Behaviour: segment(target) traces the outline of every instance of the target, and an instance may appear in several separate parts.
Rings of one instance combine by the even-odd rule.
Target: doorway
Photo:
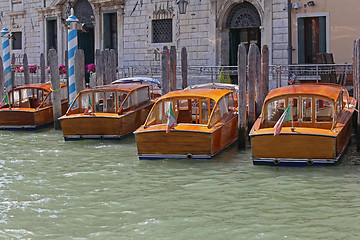
[[[91,23],[87,24],[84,24],[81,31],[78,31],[78,47],[84,51],[85,61],[85,65],[87,65],[91,63],[94,63],[94,51],[95,47],[94,36],[94,25]],[[85,72],[85,79],[86,83],[89,83],[90,73],[86,71]]]
[[[229,36],[230,45],[229,64],[231,66],[236,66],[237,64],[237,58],[238,46],[239,44],[243,44],[246,48],[246,52],[248,52],[251,43],[252,43],[256,44],[259,48],[260,50],[261,46],[261,36],[260,29],[258,28],[243,28],[239,29],[230,29]]]

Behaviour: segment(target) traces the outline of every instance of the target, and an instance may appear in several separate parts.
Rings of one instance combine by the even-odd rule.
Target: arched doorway
[[[229,56],[229,65],[233,66],[237,65],[237,55],[238,45],[243,43],[247,49],[247,51],[251,43],[255,43],[261,49],[261,34],[260,29],[261,23],[260,16],[256,8],[251,3],[244,1],[245,2],[235,5],[228,15],[225,27],[229,29],[229,49],[230,47]]]
[[[95,42],[94,39],[94,26],[93,21],[95,20],[92,8],[90,4],[87,0],[78,0],[74,6],[74,14],[79,20],[82,26],[82,30],[78,32],[78,48],[84,50],[85,60],[85,65],[92,63],[94,63]],[[89,73],[85,71],[85,76],[86,82],[89,82]]]

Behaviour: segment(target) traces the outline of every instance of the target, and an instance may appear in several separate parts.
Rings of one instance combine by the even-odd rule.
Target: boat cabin
[[[225,90],[213,90],[216,91],[226,91],[227,93],[219,99],[211,97],[211,94],[190,94],[185,91],[205,92],[209,90],[184,90],[180,95],[172,92],[165,97],[158,100],[152,109],[144,126],[147,127],[153,125],[167,124],[170,104],[172,104],[173,110],[178,124],[192,124],[203,125],[211,127],[220,121],[231,112],[235,111],[234,96],[233,91]]]
[[[29,85],[26,85],[16,88],[8,92],[10,106],[13,108],[40,108],[50,106],[52,106],[51,92],[52,92],[51,88],[51,84],[33,84]],[[61,100],[66,102],[67,98],[67,88],[66,84],[62,84],[60,89],[61,95]]]
[[[292,116],[292,121],[286,122],[285,121],[284,126],[305,127],[309,127],[327,129],[332,129],[341,116],[343,109],[349,101],[349,96],[347,90],[344,88],[340,90],[329,85],[320,85],[316,87],[323,87],[322,91],[317,91],[313,89],[295,86],[289,86],[287,94],[283,91],[279,94],[275,92],[266,98],[263,108],[260,128],[272,128],[276,123],[284,112],[287,107],[291,104],[290,113]]]
[[[82,113],[90,109],[90,113],[112,113],[123,114],[136,108],[142,105],[146,102],[150,100],[150,94],[148,85],[131,84],[117,84],[115,85],[102,86],[92,89],[87,89],[79,93],[78,95],[68,110],[67,115],[71,114]]]

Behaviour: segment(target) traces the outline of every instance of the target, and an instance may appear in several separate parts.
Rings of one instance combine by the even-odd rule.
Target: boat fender
[[[281,162],[280,161],[276,159],[276,160],[273,161],[275,165],[277,165]]]
[[[187,156],[187,159],[192,159],[192,155],[193,154],[189,153],[185,156]]]
[[[313,161],[311,160],[307,160],[307,165],[311,166],[313,163]]]

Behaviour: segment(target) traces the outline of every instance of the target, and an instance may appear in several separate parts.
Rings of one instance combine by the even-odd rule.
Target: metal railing
[[[288,85],[289,76],[294,73],[295,77],[295,83],[300,83],[309,81],[314,82],[333,82],[344,85],[352,85],[352,78],[353,68],[352,64],[316,64],[302,65],[269,65],[269,81],[270,89],[277,88],[283,86]],[[215,82],[232,83],[237,83],[237,66],[188,66],[188,85],[192,85]],[[148,67],[135,67],[119,68],[117,71],[117,78],[131,77],[136,76],[143,76],[150,77],[161,80],[161,66],[150,66]],[[13,65],[12,70],[15,76],[16,85],[19,86],[24,84],[24,73],[21,69],[22,65]],[[40,82],[40,67],[35,65],[29,66],[34,69],[30,71],[30,83]],[[181,88],[181,67],[177,66],[177,84],[178,88]],[[46,81],[50,81],[50,75],[49,71],[46,71]]]

